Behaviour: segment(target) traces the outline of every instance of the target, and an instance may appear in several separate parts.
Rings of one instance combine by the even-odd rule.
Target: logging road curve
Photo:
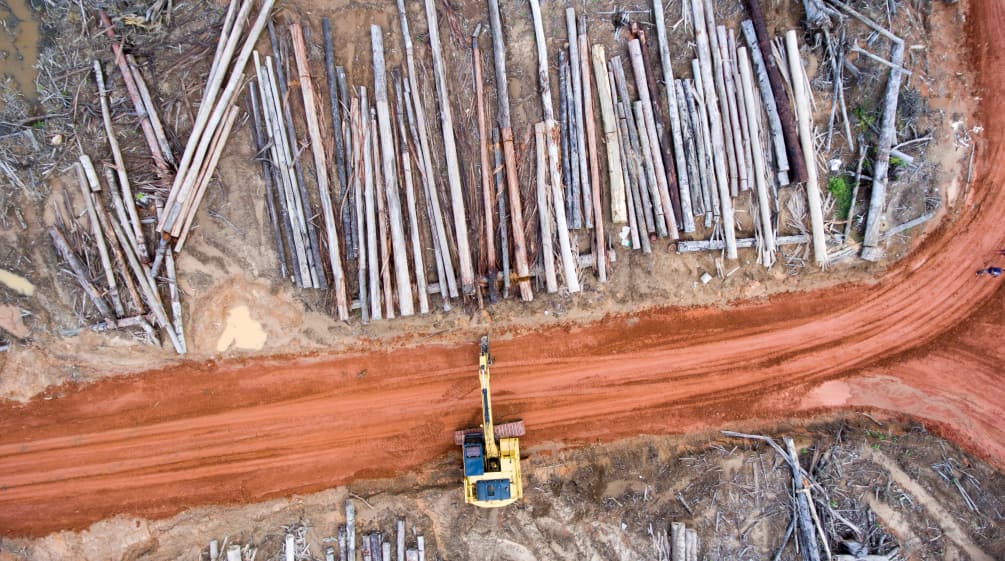
[[[524,447],[551,441],[582,443],[646,433],[670,433],[728,425],[744,419],[773,419],[830,408],[878,408],[922,417],[1001,468],[1005,465],[1005,390],[1001,344],[1005,318],[1001,281],[973,276],[1005,244],[1004,125],[991,117],[1005,114],[1005,34],[1005,7],[997,0],[972,3],[967,32],[982,96],[979,122],[986,128],[977,150],[976,177],[959,218],[929,237],[916,252],[873,284],[778,297],[766,302],[744,303],[730,309],[662,309],[577,327],[548,328],[514,338],[493,340],[495,402],[499,419],[521,416],[529,428]],[[79,528],[119,512],[160,518],[197,505],[245,502],[317,490],[359,478],[399,474],[451,451],[452,430],[477,422],[475,372],[477,343],[460,346],[426,346],[385,353],[194,364],[66,389],[61,398],[0,405],[0,535],[41,535],[58,529]]]

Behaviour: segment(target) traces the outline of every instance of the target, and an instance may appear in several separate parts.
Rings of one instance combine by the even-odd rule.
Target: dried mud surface
[[[529,428],[524,447],[606,441],[642,433],[680,433],[744,420],[785,417],[830,408],[874,408],[906,413],[926,420],[1001,469],[1005,464],[1001,334],[1005,296],[996,280],[974,277],[973,270],[987,265],[1005,243],[1002,149],[1005,125],[993,118],[1005,111],[1003,61],[1005,6],[990,0],[970,4],[967,29],[981,99],[978,120],[986,126],[975,159],[975,181],[964,194],[957,217],[930,236],[907,258],[870,285],[852,285],[737,304],[729,308],[670,308],[610,316],[592,324],[528,329],[493,339],[495,400],[498,418],[521,416]],[[335,355],[191,363],[139,375],[55,388],[25,404],[5,404],[0,414],[0,534],[39,535],[58,529],[83,527],[119,512],[160,518],[197,505],[248,502],[331,487],[351,480],[402,474],[449,452],[451,430],[476,422],[472,369],[478,349],[475,344],[415,346],[379,352],[348,351]]]

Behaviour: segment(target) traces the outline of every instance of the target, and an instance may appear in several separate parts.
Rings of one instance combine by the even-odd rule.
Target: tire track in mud
[[[929,237],[913,255],[870,286],[849,286],[740,304],[732,309],[660,309],[576,327],[556,327],[493,342],[495,405],[499,419],[521,416],[529,428],[524,447],[551,441],[582,443],[646,433],[667,433],[721,426],[741,420],[778,418],[825,408],[874,407],[926,418],[1001,468],[1005,463],[1005,435],[1001,426],[1005,352],[998,349],[1005,324],[1000,283],[972,276],[990,254],[1005,246],[1005,162],[1002,158],[1004,126],[991,117],[1005,114],[1005,37],[996,31],[1005,26],[1005,5],[988,0],[971,4],[967,30],[982,98],[980,114],[986,132],[977,152],[977,179],[957,220]],[[220,362],[217,366],[189,365],[66,389],[63,397],[0,407],[0,535],[39,535],[59,529],[78,528],[120,512],[159,518],[197,505],[252,501],[321,489],[358,478],[399,475],[450,451],[453,429],[477,423],[478,412],[472,404],[478,344],[458,346],[429,346],[327,358]]]

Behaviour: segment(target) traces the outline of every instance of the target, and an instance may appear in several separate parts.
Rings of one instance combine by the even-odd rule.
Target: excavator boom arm
[[[485,452],[487,457],[494,458],[499,456],[499,451],[495,436],[492,416],[490,382],[490,369],[491,359],[488,348],[488,338],[483,336],[481,340],[481,349],[479,361],[479,374],[482,397],[483,419],[482,425],[485,444]]]

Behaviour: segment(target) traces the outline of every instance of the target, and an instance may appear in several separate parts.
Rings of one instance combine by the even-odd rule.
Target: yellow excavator
[[[490,385],[490,366],[492,362],[489,352],[488,336],[483,336],[480,343],[479,376],[481,388],[482,427],[455,431],[455,444],[462,447],[465,503],[486,508],[502,507],[514,502],[523,496],[520,462],[519,437],[524,435],[525,429],[522,421],[494,425],[491,408]]]

